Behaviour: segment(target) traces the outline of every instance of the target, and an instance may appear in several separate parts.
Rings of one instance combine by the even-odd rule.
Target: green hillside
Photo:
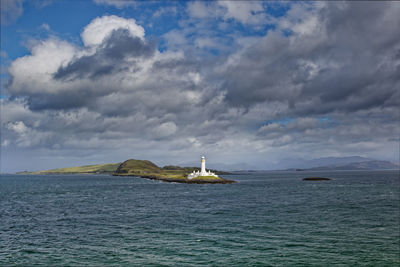
[[[62,168],[48,170],[32,172],[20,172],[16,174],[85,174],[83,173],[92,174],[94,173],[99,174],[103,173],[106,174],[110,174],[114,173],[120,164],[121,163],[118,163],[114,164],[107,164],[89,165],[76,167]]]
[[[164,169],[159,167],[153,163],[147,160],[141,160],[131,159],[122,163],[117,169],[114,174],[118,176],[139,176],[149,178],[165,178],[167,177],[179,179],[185,179],[190,172],[184,169]]]

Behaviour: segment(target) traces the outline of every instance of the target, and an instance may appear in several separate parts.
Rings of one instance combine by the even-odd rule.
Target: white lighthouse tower
[[[205,167],[205,158],[203,155],[201,158],[201,170],[200,175],[202,176],[206,176],[207,174]]]
[[[204,156],[202,156],[201,159],[201,170],[199,171],[194,171],[187,176],[188,179],[192,179],[197,177],[206,176],[210,176],[217,177],[219,176],[210,171],[207,171],[205,167],[205,161],[206,161]]]

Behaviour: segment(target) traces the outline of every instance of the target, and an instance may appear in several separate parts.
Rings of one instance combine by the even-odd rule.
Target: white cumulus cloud
[[[111,34],[113,30],[120,29],[124,29],[128,30],[132,37],[138,37],[144,39],[145,32],[142,26],[137,25],[135,19],[126,19],[113,15],[109,16],[105,16],[94,19],[90,24],[85,27],[81,35],[83,42],[85,46],[95,46],[101,44],[105,38]]]

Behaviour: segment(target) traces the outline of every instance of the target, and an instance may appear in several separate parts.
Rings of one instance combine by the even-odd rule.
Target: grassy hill
[[[32,172],[19,172],[16,174],[86,174],[94,174],[92,173],[101,174],[111,174],[115,172],[120,165],[120,163],[115,163],[117,164],[107,164],[89,165],[76,167],[62,168],[48,170]]]
[[[168,177],[178,179],[185,179],[190,172],[186,170],[179,167],[177,168],[169,168],[165,169],[159,167],[153,163],[147,160],[141,160],[131,159],[122,163],[117,169],[114,174],[118,176],[139,176],[149,178],[163,178]],[[178,166],[173,166],[176,167]]]

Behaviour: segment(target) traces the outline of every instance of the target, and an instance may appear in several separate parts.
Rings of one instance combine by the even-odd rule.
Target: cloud
[[[61,65],[72,59],[77,50],[77,48],[69,43],[58,39],[51,38],[47,40],[38,42],[31,48],[31,54],[14,60],[9,68],[9,73],[12,78],[11,82],[7,90],[15,96],[40,93],[49,93],[61,90],[60,84],[55,83],[51,75],[56,72]]]
[[[194,2],[189,2],[187,6],[187,10],[190,16],[196,18],[206,18],[214,15],[216,14],[212,11],[216,9],[214,7],[212,10],[209,6],[214,4],[200,1],[192,1]]]
[[[42,29],[49,32],[51,31],[51,27],[46,23],[44,23],[39,27]]]
[[[15,23],[18,19],[24,12],[24,4],[25,0],[2,0],[1,2],[0,0],[1,9],[0,7],[1,13],[1,24],[4,25],[9,25]],[[52,3],[54,1],[52,0],[44,0],[40,1],[32,1],[33,5],[37,8],[42,8]]]
[[[165,40],[167,44],[167,47],[171,50],[178,50],[183,48],[181,47],[185,47],[188,43],[188,41],[186,38],[184,34],[176,30],[171,30],[163,35],[163,37]]]
[[[118,8],[122,8],[131,6],[135,6],[138,4],[137,1],[133,0],[94,0],[94,4],[95,3],[99,5],[109,5],[114,6]]]
[[[168,16],[172,16],[177,14],[178,12],[178,10],[176,6],[170,6],[166,7],[163,7],[159,8],[156,12],[153,13],[152,18],[157,18],[168,15]]]
[[[0,0],[1,6],[1,24],[6,25],[8,25],[14,23],[23,13],[23,0],[2,0],[1,2]]]
[[[86,28],[82,35],[86,39],[85,43],[88,47],[80,48],[64,41],[52,38],[35,43],[31,49],[31,54],[20,58],[11,63],[9,70],[12,80],[7,91],[16,97],[25,97],[29,106],[34,110],[51,109],[67,109],[85,106],[97,97],[112,93],[117,83],[118,76],[107,80],[116,82],[114,85],[97,81],[101,86],[94,85],[93,80],[113,74],[118,71],[138,72],[141,68],[140,64],[155,53],[155,43],[145,41],[141,31],[137,34],[132,29],[143,29],[138,27],[132,27],[133,20],[121,21],[124,19],[107,16],[93,20]],[[100,22],[104,22],[104,32],[99,36],[104,36],[103,39],[89,39],[92,33],[98,31]],[[120,23],[119,29],[115,24],[116,21]],[[99,44],[95,44],[99,40],[103,41]]]
[[[218,4],[226,9],[226,13],[224,15],[224,19],[234,19],[244,24],[251,23],[262,23],[265,15],[261,12],[264,10],[263,6],[263,2],[259,1],[218,1]]]
[[[390,58],[394,59],[399,47],[400,40],[395,29],[380,23],[381,20],[389,20],[396,24],[400,20],[391,12],[392,4],[388,3],[384,5],[351,3],[339,8],[335,3],[319,5],[309,15],[308,8],[302,4],[296,8],[302,11],[295,11],[295,19],[291,18],[291,11],[278,22],[277,30],[270,31],[265,37],[230,56],[225,65],[219,68],[223,77],[227,77],[225,86],[227,90],[226,100],[232,105],[249,107],[259,103],[274,101],[280,101],[288,104],[287,115],[310,115],[325,114],[336,111],[349,112],[380,106],[390,105],[394,101],[399,83],[397,72],[399,62]],[[374,25],[374,30],[368,30],[365,23],[357,21],[360,17],[359,13],[364,14],[366,9],[373,18],[368,22]],[[286,30],[289,24],[292,31],[289,36],[279,30]],[[343,16],[347,17],[345,23],[338,22]],[[379,41],[376,40],[376,35],[384,35]],[[387,49],[390,43],[392,48]]]
[[[243,24],[258,24],[266,22],[266,17],[264,11],[263,3],[260,1],[219,1],[213,2],[195,1],[193,2],[189,2],[187,6],[187,11],[190,17],[198,19],[213,18],[221,18],[225,20],[232,19]]]
[[[127,29],[121,28],[112,31],[109,34],[97,48],[95,54],[85,55],[69,62],[65,67],[60,67],[54,75],[54,79],[73,79],[87,77],[94,79],[109,74],[127,67],[124,63],[134,64],[134,59],[147,58],[155,54],[155,45],[152,43],[146,42],[141,38],[131,35]]]
[[[193,124],[193,115],[201,110],[203,99],[201,86],[202,76],[196,63],[186,59],[182,53],[168,51],[161,53],[157,50],[155,44],[143,38],[134,35],[124,26],[133,20],[128,20],[112,30],[104,26],[105,36],[100,43],[89,43],[83,47],[78,47],[61,40],[52,38],[35,43],[31,48],[31,54],[20,58],[12,62],[9,72],[12,78],[7,90],[12,96],[11,103],[18,103],[33,113],[41,112],[43,116],[37,125],[31,125],[35,129],[42,128],[43,132],[55,132],[62,130],[57,143],[59,148],[75,144],[68,133],[75,130],[81,136],[80,140],[91,140],[90,134],[96,134],[99,141],[103,138],[130,138],[130,134],[160,140],[173,135],[181,124]],[[107,25],[109,20],[100,18],[95,20],[85,29],[90,29],[90,25],[104,20]],[[53,141],[49,140],[48,147],[54,147]],[[7,107],[11,109],[10,102]]]
[[[162,138],[167,137],[172,135],[177,131],[177,127],[175,123],[173,122],[165,122],[154,128],[153,132],[155,136],[155,138],[159,139]]]
[[[135,19],[126,19],[112,15],[110,16],[105,16],[97,18],[91,21],[91,23],[85,27],[81,35],[83,42],[85,46],[95,46],[101,44],[107,36],[108,37],[115,29],[125,29],[127,33],[133,37],[137,37],[143,40],[145,32],[143,27],[137,25]]]

